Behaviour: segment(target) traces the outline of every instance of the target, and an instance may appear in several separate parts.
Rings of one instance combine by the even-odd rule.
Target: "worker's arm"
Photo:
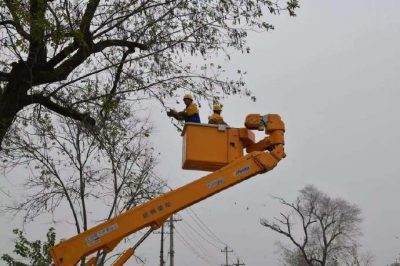
[[[169,111],[167,113],[168,116],[173,117],[178,120],[184,120],[188,117],[192,116],[199,113],[199,112],[198,108],[196,104],[192,103],[184,110],[180,112],[178,112],[172,109]]]
[[[187,115],[185,111],[179,112],[176,111],[172,109],[168,111],[167,114],[169,117],[173,117],[178,120],[180,121],[185,120],[185,119]]]
[[[50,252],[54,260],[55,266],[69,266],[76,265],[82,257],[86,256],[99,250],[103,250],[109,252],[125,237],[146,227],[156,228],[162,225],[165,220],[174,213],[194,204],[253,176],[273,169],[277,164],[285,155],[283,147],[283,138],[274,143],[271,152],[264,152],[265,148],[270,146],[270,142],[265,145],[259,145],[256,150],[232,162],[226,166],[212,173],[194,181],[184,186],[151,200],[116,217],[92,228],[51,248]],[[275,123],[269,123],[274,127],[272,131],[267,128],[267,132],[272,133],[276,131],[282,131],[282,137],[284,129],[283,123],[277,127]],[[249,125],[257,128],[254,122]],[[261,120],[257,118],[256,121]]]

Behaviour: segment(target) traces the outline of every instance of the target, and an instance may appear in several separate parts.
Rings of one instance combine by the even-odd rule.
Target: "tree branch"
[[[113,46],[127,47],[130,51],[130,52],[134,52],[136,48],[139,48],[141,50],[148,50],[148,46],[144,44],[136,42],[133,42],[125,40],[105,40],[97,43],[93,46],[93,53],[96,53],[101,51],[105,49],[106,48]]]
[[[106,41],[101,41],[93,45],[92,49],[88,51],[87,47],[83,47],[79,48],[75,54],[70,58],[62,63],[59,67],[52,71],[44,71],[37,74],[37,77],[34,81],[34,85],[39,85],[43,84],[62,80],[66,79],[71,72],[82,63],[91,55],[101,51],[109,47],[116,46],[127,47],[130,52],[134,52],[136,47],[142,50],[146,50],[148,49],[147,45],[135,42],[132,42],[124,40],[104,40]],[[66,57],[69,52],[75,47],[73,46],[67,47],[61,52],[57,55],[57,59],[51,60],[52,64],[54,64]],[[64,54],[60,54],[63,52],[64,50]]]
[[[289,216],[285,215],[281,213],[281,216],[283,216],[285,220],[286,221],[284,221],[277,219],[279,221],[284,225],[287,227],[287,231],[282,230],[280,226],[279,225],[275,223],[271,223],[266,220],[265,219],[261,220],[261,224],[271,229],[276,232],[286,236],[287,237],[291,240],[293,244],[294,244],[300,249],[301,249],[301,245],[294,239],[291,233],[291,229],[289,220]]]
[[[120,61],[120,64],[118,66],[117,72],[116,72],[114,81],[113,86],[110,92],[110,97],[112,97],[114,96],[120,79],[124,64],[126,59],[130,52],[129,50],[125,52],[124,53]]]
[[[102,109],[101,109],[100,113],[103,117],[104,113],[105,110],[107,114],[107,106],[112,100],[116,93],[117,87],[119,83],[121,75],[125,61],[130,52],[130,50],[124,52],[119,64],[116,72],[115,77],[113,84],[113,86],[110,91],[103,103]]]
[[[327,246],[330,247],[330,246],[335,239],[340,235],[342,234],[342,231],[339,229],[338,231],[333,233],[327,243]]]
[[[315,258],[311,258],[309,261],[310,263],[315,262],[313,261],[320,263],[321,265],[325,265],[323,261],[319,259]],[[313,264],[309,264],[311,265]]]
[[[68,55],[72,54],[75,50],[79,48],[79,46],[78,42],[75,42],[74,40],[74,42],[70,44],[67,46],[51,59],[45,64],[46,68],[53,68],[58,64],[64,60]]]
[[[47,8],[53,16],[54,19],[56,23],[56,30],[57,32],[61,32],[62,30],[61,22],[60,21],[57,15],[57,14],[49,4],[50,3],[46,2],[46,6]]]
[[[31,0],[30,3],[30,43],[28,59],[28,64],[33,65],[37,63],[45,63],[47,55],[46,54],[46,47],[44,39],[45,26],[45,22],[46,0]]]
[[[13,21],[8,21],[8,25],[9,24],[13,25],[18,33],[23,37],[28,40],[30,39],[30,35],[26,32],[24,30],[20,23],[20,20],[17,14],[18,13],[16,9],[16,2],[14,1],[8,0],[4,0],[5,3],[13,18]]]
[[[18,34],[19,33],[23,38],[28,39],[29,39],[29,34],[25,32],[21,26],[19,24],[12,20],[3,20],[5,21],[0,21],[0,26],[5,26],[10,25],[14,27]]]
[[[48,97],[39,94],[28,95],[27,98],[26,105],[33,104],[40,104],[45,107],[63,116],[71,118],[75,120],[77,120],[87,124],[91,126],[95,126],[95,120],[87,113],[81,113],[74,109],[61,106],[54,102]]]
[[[80,28],[81,32],[83,33],[86,38],[89,38],[90,32],[90,25],[96,10],[100,1],[101,0],[90,0],[86,7],[86,9],[81,21]]]
[[[166,1],[164,2],[146,6],[150,1],[146,0],[148,1],[143,1],[139,7],[131,12],[122,16],[117,17],[113,18],[112,14],[109,20],[107,20],[101,25],[96,29],[93,32],[94,37],[99,37],[112,30],[120,25],[130,17],[131,17],[138,13],[143,12],[152,8],[154,8],[160,6],[167,5],[173,2],[174,1]],[[99,31],[106,25],[112,25],[100,32]],[[116,23],[112,24],[114,21],[118,21]]]
[[[1,72],[0,70],[0,81],[9,81],[10,74],[9,73]]]
[[[71,31],[73,31],[74,28],[71,20],[71,15],[69,9],[69,0],[64,0],[63,6],[65,10],[66,14],[66,18]]]
[[[310,208],[306,214],[308,217],[308,219],[306,219],[306,217],[303,213],[304,210],[301,209],[300,203],[300,199],[297,199],[297,200],[296,204],[292,203],[293,204],[285,204],[287,205],[294,209],[300,217],[301,219],[304,235],[304,240],[302,246],[304,248],[305,248],[308,242],[308,237],[309,239],[308,233],[309,235],[308,228],[311,224],[312,224],[316,222],[316,220],[312,220],[312,214],[314,209],[314,205],[312,203],[310,207]]]

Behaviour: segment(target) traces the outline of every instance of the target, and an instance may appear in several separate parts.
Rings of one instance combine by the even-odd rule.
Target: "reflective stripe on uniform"
[[[188,116],[191,116],[195,114],[198,114],[199,112],[197,105],[193,103],[191,103],[185,110]]]

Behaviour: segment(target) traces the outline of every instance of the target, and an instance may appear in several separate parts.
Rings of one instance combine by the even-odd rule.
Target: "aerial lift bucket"
[[[186,123],[182,133],[183,140],[182,165],[182,169],[189,170],[193,170],[214,171],[219,169],[233,161],[243,156],[243,149],[250,145],[254,144],[255,140],[255,136],[253,132],[245,128],[231,128],[225,125],[215,125],[195,123]]]

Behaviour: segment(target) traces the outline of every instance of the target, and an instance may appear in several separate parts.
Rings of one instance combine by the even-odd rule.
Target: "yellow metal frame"
[[[150,227],[154,229],[160,227],[167,218],[173,214],[204,199],[243,181],[253,176],[273,169],[285,155],[283,146],[284,142],[283,137],[284,127],[283,123],[278,115],[268,115],[262,117],[258,115],[252,115],[251,120],[253,127],[261,128],[264,126],[267,133],[271,136],[276,135],[280,137],[272,137],[273,140],[264,140],[260,143],[246,143],[247,149],[252,151],[250,153],[230,163],[226,166],[214,172],[196,180],[177,189],[166,193],[126,212],[114,218],[100,224],[51,248],[50,252],[54,260],[55,266],[72,266],[77,264],[80,259],[99,250],[103,250],[108,253],[125,237],[146,227]],[[133,255],[134,251],[130,249],[113,265],[122,265],[129,257]],[[254,121],[259,121],[260,125],[254,125]]]

